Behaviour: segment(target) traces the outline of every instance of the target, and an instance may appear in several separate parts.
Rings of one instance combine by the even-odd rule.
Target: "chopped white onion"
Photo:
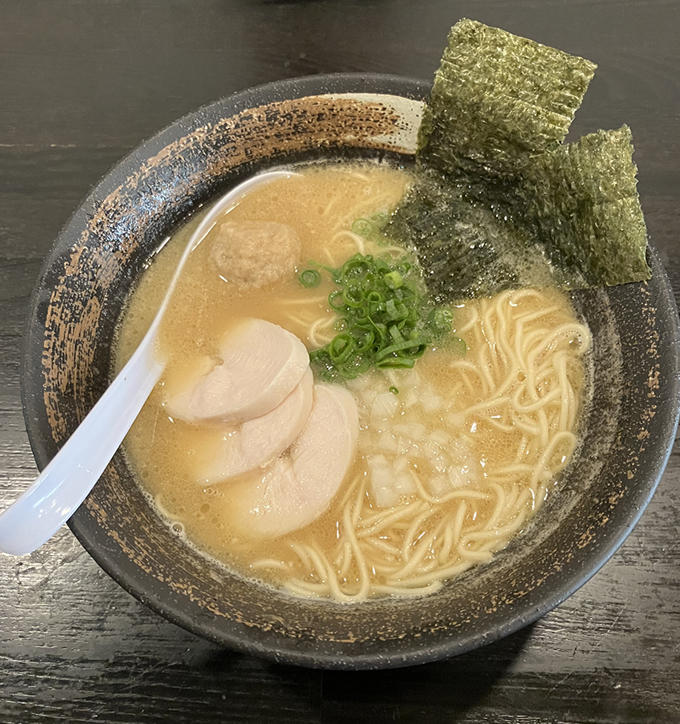
[[[416,391],[412,388],[407,391],[404,397],[404,405],[407,409],[411,407],[418,403],[418,396]]]
[[[387,431],[383,431],[378,438],[377,447],[381,450],[388,452],[397,452],[398,448],[397,441],[394,435]]]
[[[408,458],[403,456],[395,459],[393,464],[395,472],[398,474],[404,472],[408,465]]]
[[[394,487],[399,495],[413,495],[416,491],[416,487],[412,476],[407,472],[394,476]]]
[[[454,427],[462,427],[465,423],[465,415],[462,413],[449,413],[446,417],[447,421]]]
[[[456,465],[451,465],[447,471],[448,477],[452,488],[468,487],[476,481],[476,477],[471,469],[467,466],[460,467]]]
[[[435,395],[429,395],[421,398],[421,405],[423,410],[427,413],[431,413],[442,408],[443,404],[442,398]]]
[[[439,498],[444,496],[450,489],[450,485],[448,479],[443,475],[437,475],[430,478],[428,482],[428,486],[431,494],[435,497]]]
[[[369,469],[371,491],[375,502],[378,507],[391,507],[397,504],[399,499],[399,495],[394,484],[394,472],[392,467],[383,455],[370,455],[366,458]]]
[[[372,418],[380,420],[385,420],[393,417],[397,410],[400,404],[396,396],[390,392],[386,392],[376,396],[372,406],[371,415]]]
[[[370,418],[369,426],[375,433],[367,437],[369,445],[360,449],[366,457],[371,497],[376,507],[385,508],[396,506],[401,496],[414,495],[418,490],[410,469],[412,462],[421,479],[421,483],[434,497],[441,498],[457,488],[477,485],[477,463],[472,460],[465,440],[460,436],[466,423],[465,414],[450,411],[452,406],[448,399],[439,395],[435,387],[421,381],[417,372],[398,370],[389,377],[390,382],[401,391],[398,395],[385,391],[387,379],[379,375],[372,376],[370,384],[351,385],[362,405],[361,414]],[[416,411],[431,415],[425,425],[419,421]]]
[[[399,434],[412,441],[418,442],[424,438],[426,431],[425,426],[420,423],[415,422],[411,423],[395,425],[392,428]]]
[[[451,438],[449,434],[443,430],[438,429],[433,431],[430,435],[430,439],[437,444],[444,447],[450,442]]]

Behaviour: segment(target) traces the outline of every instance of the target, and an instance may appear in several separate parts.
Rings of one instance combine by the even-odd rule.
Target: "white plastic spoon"
[[[155,340],[161,322],[184,265],[189,255],[215,224],[217,217],[235,205],[244,194],[255,187],[274,180],[295,175],[289,171],[282,170],[264,173],[247,180],[222,197],[210,210],[190,238],[161,305],[148,331],[134,354],[73,434],[26,492],[0,515],[0,551],[14,555],[22,555],[34,551],[54,535],[85,499],[112,458],[163,372],[165,363],[155,357]]]

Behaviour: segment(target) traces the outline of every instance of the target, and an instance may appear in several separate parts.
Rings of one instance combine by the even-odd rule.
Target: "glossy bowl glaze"
[[[234,576],[193,551],[172,535],[141,493],[122,455],[118,455],[68,525],[93,557],[124,588],[167,619],[211,641],[279,661],[317,667],[354,669],[404,666],[457,654],[502,637],[528,624],[567,598],[603,565],[630,532],[652,495],[667,461],[677,425],[680,385],[678,317],[667,277],[654,251],[649,252],[654,276],[649,282],[575,294],[574,303],[594,333],[593,400],[585,419],[583,448],[556,492],[520,536],[488,564],[468,572],[433,595],[419,599],[381,600],[353,606],[297,600]],[[415,135],[429,84],[387,76],[341,75],[314,77],[271,84],[218,101],[182,119],[137,148],[101,181],[63,229],[44,267],[33,297],[23,367],[24,410],[29,435],[39,467],[44,467],[102,393],[110,379],[111,347],[117,321],[132,287],[162,240],[193,210],[254,172],[276,165],[308,159],[388,156],[408,161],[414,154]]]

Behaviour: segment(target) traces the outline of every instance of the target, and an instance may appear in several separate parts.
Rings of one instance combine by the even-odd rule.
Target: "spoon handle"
[[[35,550],[49,539],[63,524],[84,500],[110,461],[161,375],[164,365],[155,359],[149,348],[153,345],[154,334],[148,335],[127,364],[53,459],[32,484],[0,517],[0,551],[14,555],[23,555]]]

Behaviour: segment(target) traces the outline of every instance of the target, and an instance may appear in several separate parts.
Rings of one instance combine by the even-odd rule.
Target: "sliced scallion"
[[[298,278],[303,287],[310,288],[314,288],[318,287],[321,281],[321,274],[317,271],[313,269],[307,269],[300,273]]]
[[[321,378],[328,380],[336,378],[352,379],[372,368],[413,368],[416,359],[422,356],[433,339],[447,336],[452,330],[452,316],[449,310],[429,306],[418,263],[405,260],[406,253],[396,261],[390,255],[377,256],[356,254],[347,260],[339,269],[327,269],[338,288],[328,295],[328,305],[340,316],[333,329],[337,332],[329,344],[310,352],[310,359]],[[459,340],[453,344],[458,352],[463,341]]]

